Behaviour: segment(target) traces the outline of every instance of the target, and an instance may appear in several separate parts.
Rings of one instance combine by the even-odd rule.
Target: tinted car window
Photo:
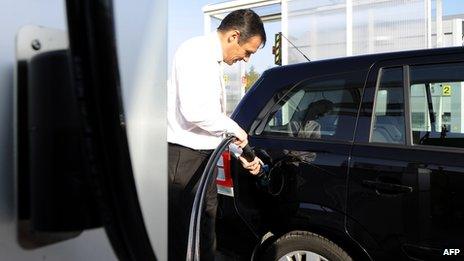
[[[464,134],[462,93],[464,81],[464,63],[451,63],[449,64],[443,64],[412,66],[410,67],[411,89],[410,105],[411,109],[412,135],[414,144],[455,147],[464,147]]]
[[[372,142],[403,144],[405,143],[404,105],[403,92],[403,71],[401,67],[397,67],[395,68],[385,68],[380,71],[380,79],[376,96],[375,105],[375,109],[371,139]]]
[[[296,138],[307,139],[352,140],[354,127],[361,96],[365,73],[361,72],[350,72],[314,80],[315,79],[307,80],[296,86],[291,90],[275,105],[264,129],[261,135],[268,135],[287,136]]]

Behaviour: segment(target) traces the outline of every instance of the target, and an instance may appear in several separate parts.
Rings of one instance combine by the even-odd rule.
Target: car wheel
[[[279,261],[329,261],[351,261],[352,259],[344,250],[326,238],[314,233],[303,231],[294,231],[284,235],[265,248],[259,258],[259,260],[268,261],[272,260]]]

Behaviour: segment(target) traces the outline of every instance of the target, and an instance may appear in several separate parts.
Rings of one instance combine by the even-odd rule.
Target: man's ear
[[[232,30],[230,31],[229,32],[228,36],[228,40],[229,44],[231,42],[237,42],[238,44],[240,33],[238,30]]]

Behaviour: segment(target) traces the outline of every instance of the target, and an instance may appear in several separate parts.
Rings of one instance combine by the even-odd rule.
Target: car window
[[[276,112],[275,117],[271,118],[270,122],[269,122],[268,126],[272,126],[274,127],[286,125],[290,122],[290,119],[294,117],[295,112],[299,112],[301,109],[301,103],[300,105],[301,100],[305,94],[304,90],[300,90],[288,97],[286,102],[282,108],[278,111]],[[278,133],[278,128],[274,128]]]
[[[413,144],[455,147],[464,147],[464,137],[463,98],[462,87],[464,83],[464,63],[451,63],[445,64],[410,66],[411,92],[410,102],[411,112],[411,120],[412,140]]]
[[[273,114],[268,119],[265,127],[261,135],[271,135],[286,136],[304,139],[322,139],[351,140],[353,137],[353,132],[361,95],[365,73],[361,72],[351,72],[316,80],[308,80],[303,82],[287,93],[273,109]]]
[[[401,67],[395,67],[393,68],[385,68],[380,70],[380,79],[376,96],[375,105],[375,109],[371,138],[372,142],[403,144],[405,143],[404,104],[403,93],[403,71]]]

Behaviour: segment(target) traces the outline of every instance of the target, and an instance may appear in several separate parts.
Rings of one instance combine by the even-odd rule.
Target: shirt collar
[[[217,32],[213,32],[210,36],[211,36],[211,40],[213,45],[214,57],[215,57],[217,62],[222,62],[223,60],[223,53],[221,44],[220,40],[219,35]]]

